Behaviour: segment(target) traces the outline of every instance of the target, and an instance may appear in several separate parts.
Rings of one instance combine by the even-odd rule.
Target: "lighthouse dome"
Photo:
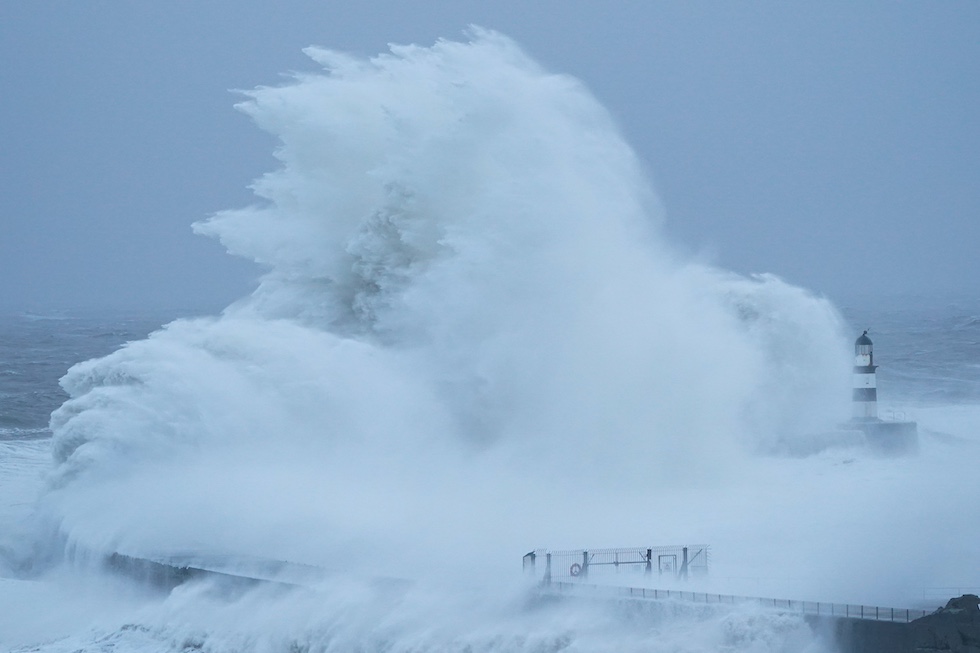
[[[873,344],[869,337],[867,335],[867,331],[864,331],[860,337],[855,341],[855,345],[858,346],[864,345],[869,346]]]

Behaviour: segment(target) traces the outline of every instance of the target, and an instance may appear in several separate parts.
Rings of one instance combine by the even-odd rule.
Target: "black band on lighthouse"
[[[853,401],[876,401],[876,388],[854,388],[853,393]]]

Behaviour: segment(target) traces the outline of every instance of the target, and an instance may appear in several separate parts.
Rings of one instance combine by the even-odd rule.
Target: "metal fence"
[[[615,598],[627,598],[653,600],[672,599],[709,604],[754,604],[782,611],[808,615],[908,623],[927,615],[930,611],[887,607],[805,601],[782,599],[738,596],[686,591],[607,586],[565,581],[552,581],[542,586],[543,591],[551,591],[568,594],[587,592],[591,595],[600,595]]]
[[[689,575],[706,574],[708,567],[708,545],[677,545],[670,546],[604,549],[548,551],[541,549],[524,555],[523,564],[525,572],[537,574],[546,582],[565,579],[579,581],[589,578],[622,574],[640,574],[685,578]]]

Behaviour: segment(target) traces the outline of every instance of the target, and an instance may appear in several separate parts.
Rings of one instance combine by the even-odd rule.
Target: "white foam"
[[[868,563],[908,525],[899,508],[920,506],[917,461],[886,462],[838,452],[793,461],[758,456],[780,438],[831,427],[848,413],[850,343],[831,304],[768,275],[745,279],[675,255],[658,234],[659,208],[639,163],[606,112],[575,79],[543,71],[504,36],[477,30],[471,42],[402,47],[368,61],[313,48],[307,52],[326,72],[304,74],[282,87],[255,89],[241,108],[280,140],[280,168],[254,183],[259,205],[219,214],[196,228],[269,268],[256,291],[215,318],[179,321],[101,360],[77,364],[62,381],[71,398],[52,418],[56,466],[40,508],[45,544],[60,550],[155,557],[177,554],[254,556],[314,565],[359,578],[410,578],[438,588],[442,610],[390,609],[356,592],[324,588],[329,602],[214,602],[188,587],[142,623],[162,623],[174,609],[219,650],[299,631],[310,642],[373,642],[385,648],[583,649],[672,650],[683,640],[694,650],[782,650],[787,640],[813,646],[799,624],[726,613],[648,626],[611,621],[572,627],[568,612],[551,613],[532,628],[522,610],[477,611],[470,625],[455,586],[479,587],[489,610],[513,597],[510,581],[522,553],[537,546],[606,546],[703,541],[714,544],[723,574],[766,578],[769,588],[827,600],[834,591],[888,595],[899,580],[880,577],[893,567]],[[919,534],[898,550],[914,559],[913,545],[931,541]]]

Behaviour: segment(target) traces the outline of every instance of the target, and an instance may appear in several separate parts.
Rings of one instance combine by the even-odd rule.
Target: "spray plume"
[[[467,43],[441,41],[429,48],[406,46],[367,61],[315,47],[305,52],[325,70],[250,92],[239,108],[279,139],[279,168],[254,182],[257,205],[217,214],[194,228],[267,268],[255,292],[213,318],[177,321],[105,358],[76,365],[62,381],[71,399],[52,416],[56,465],[42,511],[68,549],[153,556],[193,551],[285,559],[373,577],[492,578],[509,574],[520,554],[537,545],[601,545],[694,539],[711,534],[682,509],[660,510],[657,530],[635,507],[657,505],[654,496],[713,496],[753,466],[756,452],[793,432],[828,427],[846,410],[848,360],[839,317],[829,303],[768,275],[745,279],[675,255],[661,239],[659,206],[637,159],[606,112],[577,80],[543,71],[505,36],[476,29]]]

